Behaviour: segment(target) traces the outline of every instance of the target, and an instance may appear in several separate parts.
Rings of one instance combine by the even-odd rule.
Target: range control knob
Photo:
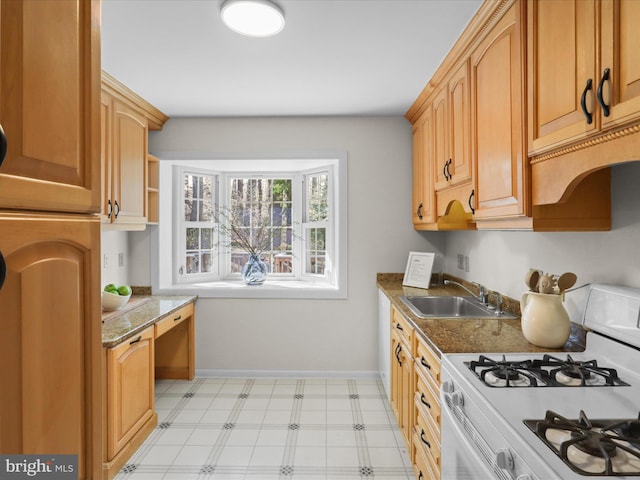
[[[500,469],[505,470],[513,470],[514,466],[514,462],[513,457],[510,451],[506,448],[500,449],[496,452],[496,464]]]
[[[516,480],[533,480],[531,476],[527,474],[522,474],[524,475],[519,475]]]
[[[452,405],[462,408],[464,405],[464,400],[463,396],[461,392],[454,392],[451,396]]]
[[[454,389],[454,387],[453,383],[448,381],[444,381],[441,388],[444,393],[448,393],[449,394],[453,393]]]

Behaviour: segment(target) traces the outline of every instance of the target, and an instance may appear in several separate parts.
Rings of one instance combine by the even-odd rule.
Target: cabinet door
[[[0,72],[0,122],[7,138],[7,155],[0,168],[0,206],[23,209],[80,212],[98,212],[100,200],[100,141],[99,94],[100,90],[99,1],[63,0],[44,2],[37,0],[5,1],[0,3],[0,41],[2,45],[2,68]]]
[[[610,85],[603,81],[603,97],[606,105],[611,105],[609,116],[603,116],[603,126],[610,127],[640,118],[640,61],[638,57],[638,47],[640,43],[640,30],[638,26],[640,19],[640,3],[636,0],[603,0],[601,8],[601,35],[602,51],[601,70],[597,78],[601,78],[606,68],[610,70]]]
[[[101,95],[101,169],[102,173],[101,192],[101,217],[102,223],[110,223],[114,212],[112,195],[113,173],[113,101],[111,96],[102,90]]]
[[[0,213],[0,251],[6,264],[6,278],[0,289],[0,350],[2,357],[0,364],[0,416],[2,420],[0,435],[1,453],[44,454],[79,454],[79,479],[100,478],[102,447],[100,442],[102,429],[101,400],[101,331],[99,294],[91,287],[100,283],[100,229],[97,217],[27,215],[13,215]]]
[[[520,21],[522,5],[517,1],[495,25],[472,55],[471,61],[473,97],[472,104],[473,110],[475,187],[475,219],[492,218],[511,218],[528,214],[527,184],[528,170],[523,134],[524,120],[523,116],[522,45]]]
[[[449,136],[449,132],[448,115],[447,111],[448,91],[446,85],[432,102],[433,116],[433,130],[432,141],[435,184],[435,190],[438,191],[448,185],[451,171],[448,140]]]
[[[118,100],[114,100],[113,132],[114,136],[112,164],[112,200],[114,211],[114,221],[118,223],[131,223],[142,224],[146,223],[146,213],[145,208],[146,200],[147,136],[147,120],[133,109]]]
[[[433,132],[432,111],[430,106],[416,123],[413,130],[413,207],[412,211],[413,219],[413,223],[416,228],[425,225],[434,224],[435,220],[435,196],[433,184],[433,148],[432,140]]]
[[[107,434],[108,442],[108,458],[112,459],[118,452],[137,432],[153,414],[154,404],[154,330],[152,326],[119,346],[109,349],[107,353],[108,400],[107,405],[108,430]]]
[[[471,179],[472,172],[471,165],[470,134],[469,75],[469,65],[466,61],[463,66],[454,74],[449,83],[449,123],[450,155],[451,159],[449,169],[452,184],[462,183]]]
[[[580,139],[596,129],[598,124],[595,107],[595,93],[598,80],[596,72],[596,13],[595,0],[557,0],[528,2],[528,19],[529,131],[529,153],[538,153],[552,147],[557,147],[569,141]],[[591,122],[587,120],[581,105],[581,97],[585,91],[585,107],[591,116]]]

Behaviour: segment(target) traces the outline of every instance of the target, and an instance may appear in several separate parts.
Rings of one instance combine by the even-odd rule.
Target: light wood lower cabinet
[[[157,423],[157,418],[154,412],[154,328],[150,327],[131,339],[113,348],[107,349],[107,371],[108,391],[107,410],[108,424],[107,435],[108,439],[107,446],[109,459],[113,459],[147,422]]]
[[[413,403],[413,363],[412,348],[413,330],[405,319],[396,309],[392,307],[391,356],[391,405],[407,445],[411,446],[411,432],[413,425],[414,408]]]
[[[105,386],[104,390],[106,437],[103,456],[103,480],[112,479],[157,425],[157,415],[154,410],[154,327],[151,326],[139,334],[112,348],[105,349]]]
[[[100,274],[100,226],[98,216],[38,214],[19,214],[0,212],[0,395],[0,451],[4,454],[78,454],[78,480],[100,479],[101,453],[101,402],[100,309],[98,289]]]
[[[440,387],[440,359],[423,339],[416,334],[410,324],[399,311],[392,307],[391,338],[391,406],[403,435],[409,455],[413,463],[416,478],[423,480],[439,480],[441,471],[440,444],[441,406],[439,397]]]

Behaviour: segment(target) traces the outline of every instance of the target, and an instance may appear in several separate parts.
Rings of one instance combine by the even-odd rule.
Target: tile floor
[[[157,381],[156,386],[156,409],[158,413],[158,426],[115,478],[119,480],[288,480],[293,479],[324,480],[361,479],[406,480],[414,478],[407,452],[380,381],[373,379],[340,380],[300,379],[232,379],[198,378],[193,381]]]

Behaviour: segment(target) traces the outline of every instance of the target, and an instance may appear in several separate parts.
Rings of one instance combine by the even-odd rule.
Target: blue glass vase
[[[254,286],[255,285],[262,285],[265,281],[267,277],[268,269],[267,265],[263,262],[257,254],[250,254],[249,260],[247,262],[243,267],[241,273],[243,281],[248,285]]]

